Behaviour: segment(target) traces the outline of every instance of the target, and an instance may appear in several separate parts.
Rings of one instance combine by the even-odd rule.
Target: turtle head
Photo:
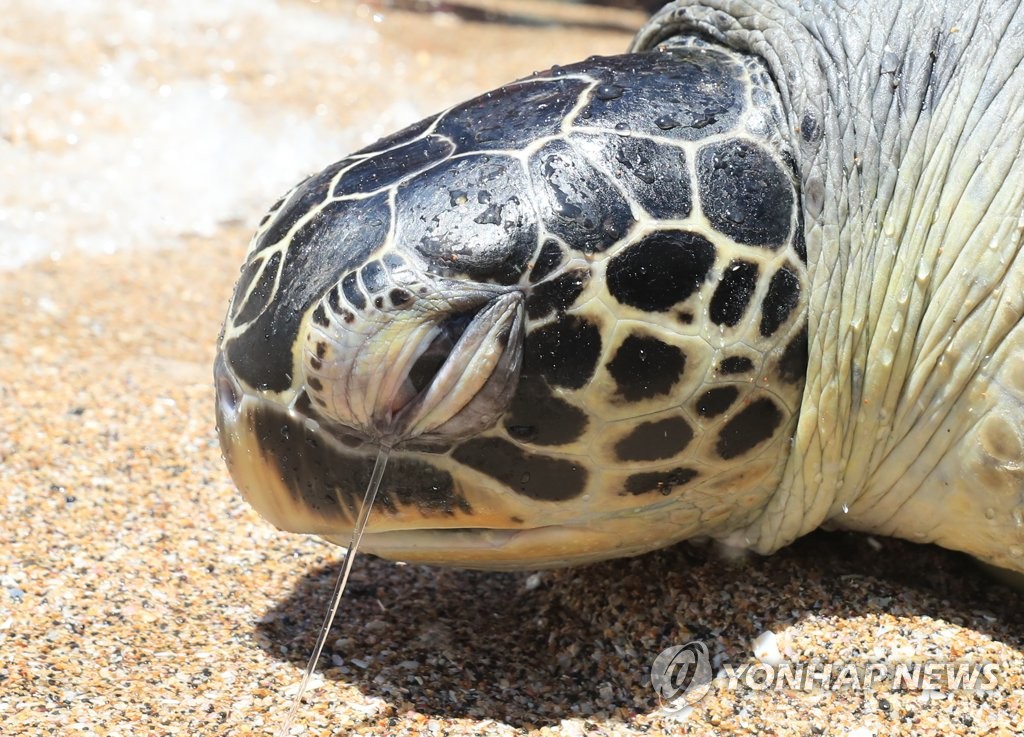
[[[645,54],[593,59],[530,77],[445,111],[329,167],[299,185],[271,210],[256,234],[230,307],[217,362],[219,437],[234,480],[253,506],[278,527],[346,544],[381,444],[393,448],[363,543],[364,549],[388,558],[474,567],[545,567],[638,553],[696,535],[725,535],[759,513],[779,483],[802,390],[806,335],[805,261],[786,139],[778,130],[770,80],[755,60],[720,49],[683,46]]]

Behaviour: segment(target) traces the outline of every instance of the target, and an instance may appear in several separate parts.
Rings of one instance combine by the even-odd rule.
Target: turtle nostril
[[[243,397],[241,389],[228,372],[225,365],[224,357],[219,354],[215,366],[215,376],[216,400],[220,416],[227,419],[234,419],[238,416],[239,406]]]
[[[479,311],[470,311],[453,315],[442,322],[439,326],[439,331],[425,350],[416,360],[409,372],[408,380],[417,395],[429,387],[447,360],[458,341]]]

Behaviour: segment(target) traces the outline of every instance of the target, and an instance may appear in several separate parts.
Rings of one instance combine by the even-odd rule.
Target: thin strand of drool
[[[288,737],[291,727],[330,631],[341,601],[355,558],[356,553],[360,543],[390,455],[391,448],[383,444],[379,447],[374,468],[361,505],[350,543],[345,554],[343,565],[332,596],[330,607],[320,630],[316,644],[290,709],[283,723],[276,733],[276,737]]]

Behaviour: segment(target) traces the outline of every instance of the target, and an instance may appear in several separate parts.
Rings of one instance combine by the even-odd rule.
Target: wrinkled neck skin
[[[810,337],[807,381],[791,455],[778,491],[755,523],[733,535],[732,542],[766,553],[823,524],[931,542],[964,551],[1002,567],[1024,571],[1024,254],[1021,247],[1024,224],[1024,85],[1019,68],[1024,57],[1024,9],[1016,2],[917,1],[813,2],[714,1],[668,5],[638,37],[633,50],[649,48],[674,35],[693,33],[764,57],[780,90],[800,168],[810,277]]]

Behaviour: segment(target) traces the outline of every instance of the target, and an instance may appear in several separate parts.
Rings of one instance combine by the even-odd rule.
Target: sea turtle
[[[228,467],[246,498],[274,525],[346,543],[379,443],[394,449],[363,547],[383,557],[478,568],[540,568],[632,555],[700,535],[767,554],[822,525],[939,543],[1004,568],[1024,570],[1024,7],[1016,2],[944,1],[707,0],[669,3],[640,31],[629,52],[543,71],[436,114],[309,177],[273,206],[254,236],[226,318],[215,367],[219,432]]]

